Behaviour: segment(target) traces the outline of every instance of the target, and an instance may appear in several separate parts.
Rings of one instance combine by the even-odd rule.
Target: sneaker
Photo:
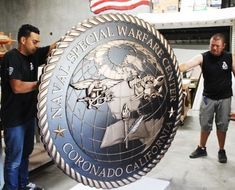
[[[219,149],[218,156],[218,161],[221,163],[227,163],[227,158],[226,153],[224,149],[220,150]]]
[[[26,186],[25,190],[44,190],[44,188],[40,187],[35,184],[31,182]]]
[[[207,156],[207,154],[206,147],[203,148],[198,146],[196,150],[191,153],[189,157],[192,158],[196,158],[200,157]]]

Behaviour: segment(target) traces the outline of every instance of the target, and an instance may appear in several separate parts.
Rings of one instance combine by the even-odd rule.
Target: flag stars
[[[62,129],[60,125],[57,127],[58,128],[54,130],[55,135],[56,134],[55,138],[56,140],[57,136],[64,137],[64,131],[67,129]]]

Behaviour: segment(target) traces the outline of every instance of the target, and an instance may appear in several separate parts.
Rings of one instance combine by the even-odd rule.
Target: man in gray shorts
[[[217,130],[217,135],[219,147],[218,156],[218,161],[221,163],[227,163],[227,158],[226,153],[224,149],[226,134],[228,127],[230,117],[229,117],[231,109],[232,83],[232,71],[235,76],[235,56],[230,53],[225,51],[225,38],[223,34],[219,33],[214,35],[210,38],[210,42],[209,51],[207,51],[194,57],[185,63],[179,65],[181,73],[199,65],[201,66],[202,72],[204,79],[204,83],[203,96],[200,108],[200,123],[201,127],[200,140],[199,144],[195,151],[192,152],[189,157],[192,158],[196,158],[204,156],[207,156],[206,143],[212,129],[214,117]]]

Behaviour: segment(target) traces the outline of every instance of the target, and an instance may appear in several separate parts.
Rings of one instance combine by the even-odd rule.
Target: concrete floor
[[[147,176],[148,177],[165,180],[171,182],[167,189],[168,190],[235,190],[235,153],[234,149],[235,141],[235,122],[231,121],[227,135],[226,148],[228,159],[228,164],[220,164],[217,159],[218,145],[215,130],[212,131],[208,141],[207,148],[208,156],[204,158],[190,159],[189,155],[196,147],[198,143],[200,127],[198,121],[198,111],[190,111],[183,126],[179,127],[176,135],[168,151],[159,163]],[[41,168],[32,172],[30,177],[32,181],[45,188],[45,190],[68,190],[77,185],[77,182],[66,175],[59,169],[55,165],[51,164]],[[33,164],[38,163],[35,160]],[[45,153],[43,157],[45,158]]]
[[[218,149],[218,145],[215,130],[213,130],[208,140],[207,146],[207,150],[208,156],[203,158],[191,159],[189,158],[189,154],[195,149],[198,143],[199,139],[199,134],[200,130],[199,123],[198,112],[192,112],[186,119],[184,126],[180,127],[171,146],[165,156],[159,164],[149,175],[149,176],[170,181],[170,190],[235,190],[235,177],[234,173],[235,169],[235,154],[234,150],[235,140],[235,122],[231,120],[227,136],[226,144],[225,148],[227,153],[228,159],[228,164],[223,164],[219,163],[217,157]]]

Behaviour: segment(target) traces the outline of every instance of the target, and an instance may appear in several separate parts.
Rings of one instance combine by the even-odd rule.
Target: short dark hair
[[[19,28],[17,40],[18,40],[19,43],[22,36],[23,37],[29,37],[31,32],[33,32],[39,34],[40,34],[40,32],[38,28],[32,25],[28,24],[25,24],[23,25]]]
[[[225,43],[225,36],[221,33],[217,33],[215,34],[210,38],[213,39],[218,40],[222,40],[223,43]]]

